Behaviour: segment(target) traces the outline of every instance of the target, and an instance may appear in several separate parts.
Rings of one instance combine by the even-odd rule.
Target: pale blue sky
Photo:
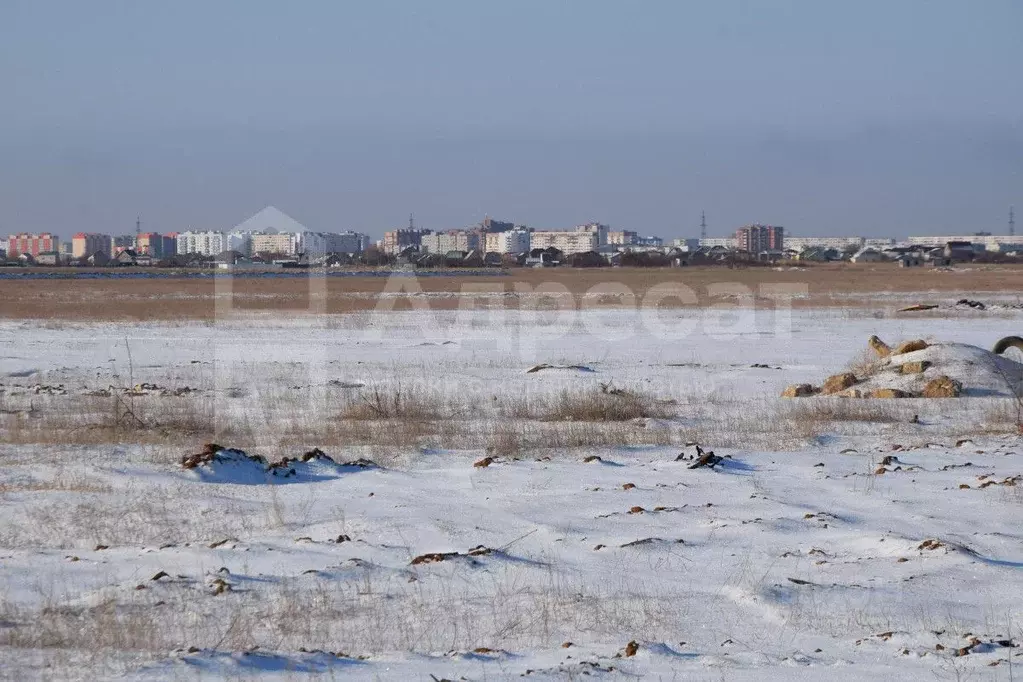
[[[74,2],[2,0],[0,18],[0,233],[16,230],[131,232],[136,214],[155,230],[229,227],[270,203],[314,229],[361,229],[375,235],[406,221],[410,210],[426,228],[459,227],[491,215],[540,227],[560,227],[591,220],[669,237],[692,235],[704,208],[714,234],[751,221],[779,223],[800,234],[894,234],[1005,229],[1009,204],[1023,205],[1023,4],[1017,0],[757,1],[577,0],[389,2]]]

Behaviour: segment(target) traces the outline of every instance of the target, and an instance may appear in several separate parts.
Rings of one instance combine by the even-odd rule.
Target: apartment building
[[[369,236],[360,233],[349,231],[341,233],[327,233],[306,231],[297,234],[297,244],[298,252],[311,256],[320,256],[331,253],[360,253],[365,250],[369,243]]]
[[[208,231],[200,232],[186,231],[178,234],[176,246],[178,255],[195,254],[209,256],[216,256],[226,250],[225,234],[215,231]]]
[[[527,229],[516,228],[511,230],[495,233],[488,233],[486,236],[485,251],[489,253],[503,253],[516,254],[525,253],[529,251],[531,247],[531,231]]]
[[[757,224],[751,224],[737,229],[735,237],[737,248],[755,254],[764,251],[780,251],[785,248],[784,237],[784,228],[780,226],[773,226]]]
[[[489,233],[503,232],[515,229],[514,223],[505,221],[497,221],[488,216],[477,226],[477,230]]]
[[[234,251],[247,257],[252,256],[252,238],[253,232],[244,230],[232,230],[224,235],[223,248],[224,251]]]
[[[169,235],[163,235],[153,232],[139,234],[135,241],[135,250],[137,254],[150,256],[151,258],[160,259],[168,257],[176,253],[177,249],[176,238]]]
[[[602,246],[608,244],[608,237],[610,229],[607,225],[594,222],[578,226],[574,229],[578,232],[594,234],[596,237],[596,246]]]
[[[251,235],[251,252],[254,254],[266,253],[277,254],[282,254],[290,256],[296,255],[298,251],[299,235],[295,233],[282,233],[272,234],[256,233]]]
[[[483,245],[480,233],[474,231],[453,230],[445,232],[440,232],[422,236],[420,246],[421,250],[430,253],[445,254],[451,251],[461,251],[465,252],[482,249]]]
[[[594,250],[600,245],[599,241],[600,237],[598,231],[578,230],[568,231],[533,231],[530,236],[530,249],[544,249],[552,247],[565,254],[580,253]]]
[[[136,239],[135,235],[111,236],[109,255],[113,256],[125,250],[135,250],[136,246]]]
[[[368,235],[362,233],[351,231],[346,231],[338,233],[326,233],[327,240],[326,249],[326,253],[361,253],[367,249],[370,243],[370,239]]]
[[[51,233],[32,234],[28,233],[10,234],[7,241],[7,252],[11,258],[21,255],[28,255],[35,257],[42,253],[59,251],[60,239]]]
[[[622,230],[615,231],[608,231],[607,236],[607,244],[614,245],[630,245],[635,243],[635,241],[638,237],[638,233],[634,231]]]
[[[78,232],[72,236],[71,245],[71,256],[76,259],[91,256],[97,253],[103,253],[109,256],[111,245],[111,237],[106,234]]]
[[[385,232],[381,245],[383,252],[390,254],[397,254],[409,247],[420,249],[423,237],[433,233],[428,229],[404,228]]]

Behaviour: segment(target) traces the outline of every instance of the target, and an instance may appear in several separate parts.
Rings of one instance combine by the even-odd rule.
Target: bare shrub
[[[852,373],[860,380],[875,376],[884,367],[886,363],[884,359],[878,356],[874,350],[869,348],[864,348],[861,352],[852,359],[847,366],[847,370]]]

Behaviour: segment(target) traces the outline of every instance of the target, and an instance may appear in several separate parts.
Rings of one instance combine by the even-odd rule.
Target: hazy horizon
[[[405,224],[411,211],[422,228],[447,229],[469,226],[487,216],[555,230],[591,220],[666,238],[698,236],[700,212],[706,210],[710,236],[725,236],[749,221],[780,224],[792,235],[896,236],[1006,231],[1009,205],[1023,206],[1023,91],[1017,81],[1023,58],[1023,5],[1003,0],[972,6],[951,1],[825,5],[813,2],[722,2],[707,6],[655,1],[631,8],[614,2],[521,3],[491,6],[452,0],[425,7],[396,2],[344,6],[315,1],[286,9],[270,2],[156,5],[7,2],[0,9],[0,84],[8,99],[0,118],[0,235],[23,231],[131,233],[138,214],[145,230],[228,229],[270,204],[314,230],[360,230],[374,237]]]

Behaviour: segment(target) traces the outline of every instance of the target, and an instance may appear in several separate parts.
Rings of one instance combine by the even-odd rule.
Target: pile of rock
[[[902,357],[932,347],[926,341],[918,339],[904,342],[893,348],[876,336],[871,336],[867,343],[882,363],[877,372],[868,376],[858,377],[854,372],[845,372],[828,377],[820,387],[809,384],[797,384],[788,386],[782,393],[782,397],[796,398],[819,395],[849,398],[867,398],[884,399],[917,397],[932,398],[950,398],[960,396],[963,390],[962,382],[943,374],[931,376],[934,364],[931,360]],[[885,381],[886,375],[891,380]]]

